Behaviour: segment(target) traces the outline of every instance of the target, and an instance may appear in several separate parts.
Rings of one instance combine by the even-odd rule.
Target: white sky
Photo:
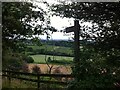
[[[58,31],[59,32],[52,32],[54,33],[50,35],[52,35],[52,39],[56,39],[59,40],[57,39],[67,40],[73,35],[71,34],[66,34],[62,32],[59,31],[62,30],[63,30],[67,27],[73,26],[74,24],[74,23],[73,19],[63,18],[58,17],[60,16],[54,16],[50,18],[51,22],[51,26],[55,27]],[[46,35],[40,35],[41,40],[42,39],[46,39]]]
[[[50,18],[51,26],[52,26],[58,30],[58,32],[53,32],[55,33],[51,34],[51,39],[58,39],[56,40],[60,39],[65,40],[71,39],[69,38],[73,35],[71,34],[65,34],[59,31],[62,30],[63,30],[67,27],[73,26],[74,24],[74,19],[70,18],[62,18],[58,16],[51,16]],[[36,3],[36,5],[37,5],[44,9],[45,10],[47,10],[47,8],[45,4],[40,3]],[[53,3],[57,3],[57,1],[55,0],[45,0],[49,3],[52,4]],[[44,34],[45,35],[40,35],[41,40],[42,39],[46,39],[47,36]]]
[[[55,27],[58,31],[63,30],[67,27],[73,26],[74,24],[74,19],[72,18],[62,18],[58,16],[54,16],[52,17],[51,15],[50,19],[51,23],[51,26]],[[51,34],[51,39],[58,39],[56,40],[60,39],[65,40],[70,40],[72,36],[73,37],[73,35],[72,35],[73,33],[65,34],[61,32],[53,32],[55,33]],[[35,3],[45,10],[47,10],[47,9],[46,5],[39,3]],[[56,1],[58,0],[45,0],[49,3],[58,3]],[[42,39],[46,39],[47,36],[45,35],[40,35],[41,40]],[[90,25],[91,27],[90,23],[83,23],[86,25]]]

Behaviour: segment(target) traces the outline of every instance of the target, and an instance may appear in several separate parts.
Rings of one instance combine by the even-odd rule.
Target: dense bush
[[[9,66],[8,64],[9,69],[13,70],[17,71],[15,70],[20,70],[22,66],[22,63],[20,59],[16,57],[10,57],[8,63],[9,61]]]
[[[22,71],[26,73],[30,72],[28,65],[25,63],[22,65]]]
[[[26,51],[29,52],[33,52],[33,48],[31,47],[27,47]]]
[[[3,63],[3,69],[11,69],[9,70],[19,71],[21,69],[23,62],[21,56],[20,58],[20,54],[16,53],[13,53],[9,54],[3,55],[2,59]]]
[[[50,56],[49,58],[48,56],[47,62],[51,62],[52,61]]]
[[[73,74],[75,78],[75,80],[69,84],[69,90],[88,90],[86,89],[90,88],[90,90],[97,90],[99,88],[106,90],[106,89],[111,88],[112,88],[112,89],[116,87],[115,84],[115,83],[119,83],[115,80],[119,79],[118,80],[120,79],[119,74],[116,74],[119,72],[120,74],[120,69],[115,64],[114,62],[114,66],[113,64],[112,66],[109,59],[109,64],[107,58],[105,57],[111,57],[109,56],[105,56],[105,53],[103,56],[103,50],[102,52],[98,51],[100,52],[95,51],[92,47],[84,47],[83,50],[80,51],[80,61],[76,63],[74,63],[75,66],[73,68]],[[113,60],[110,61],[114,61],[113,62],[119,58],[108,58]]]
[[[26,59],[27,63],[33,63],[34,61],[35,60],[31,57],[27,57]]]
[[[32,69],[32,73],[36,73],[37,74],[41,73],[41,71],[40,66],[39,68],[36,64]]]
[[[60,56],[69,56],[73,57],[73,53],[72,53],[68,51],[69,52],[64,52],[64,50],[64,48],[61,48],[60,48],[55,51],[51,48],[47,50],[44,49],[46,48],[39,48],[33,47],[35,48],[29,47],[27,51],[26,49],[28,55],[32,55],[41,54],[53,55]],[[62,49],[63,49],[62,51],[61,49]]]
[[[34,62],[33,58],[26,55],[22,55],[23,60],[28,63],[33,63]]]

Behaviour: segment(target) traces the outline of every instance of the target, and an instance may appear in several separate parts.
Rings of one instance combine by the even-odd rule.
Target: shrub
[[[23,64],[22,67],[22,71],[27,73],[30,72],[30,71],[27,64]]]
[[[40,53],[44,54],[45,53],[45,49],[40,49]]]
[[[33,63],[34,61],[32,57],[28,57],[26,58],[27,60],[26,59],[27,63]]]
[[[50,56],[49,58],[48,56],[47,62],[51,62],[52,61]]]
[[[33,58],[25,55],[22,55],[23,60],[28,63],[33,63],[34,62]]]
[[[36,64],[32,69],[32,73],[36,73],[37,74],[41,73],[41,71],[40,66],[39,68]]]
[[[33,48],[31,47],[27,47],[27,52],[33,52]]]
[[[61,72],[61,71],[59,67],[58,67],[52,72],[55,74],[60,74]]]
[[[22,67],[23,62],[20,56],[20,54],[16,53],[13,53],[9,54],[3,55],[2,59],[3,61],[3,69],[9,69],[10,70],[19,71]]]

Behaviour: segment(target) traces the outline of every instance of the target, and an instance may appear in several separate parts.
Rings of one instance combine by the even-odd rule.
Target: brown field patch
[[[53,66],[51,72],[53,74],[59,73],[60,74],[71,74],[72,70],[71,71],[71,66],[69,65],[54,65],[50,64],[50,66]],[[49,69],[48,65],[47,64],[27,64],[30,71],[31,72],[32,72],[32,68],[36,65],[39,67],[40,67],[41,71],[41,73],[48,73]]]

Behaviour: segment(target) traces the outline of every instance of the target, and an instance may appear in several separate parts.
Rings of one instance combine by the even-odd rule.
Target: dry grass
[[[60,71],[55,73],[64,74],[71,74],[72,70],[71,71],[71,66],[69,65],[54,65],[50,64],[50,67],[53,66],[51,72],[53,74],[54,74],[56,70]],[[27,64],[30,71],[31,72],[32,72],[32,68],[36,65],[39,67],[40,67],[41,71],[41,73],[48,73],[49,69],[49,66],[48,68],[47,64]]]
[[[12,88],[35,88],[36,87],[36,83],[26,81],[22,80],[15,79],[11,79],[11,82],[8,82],[10,81],[6,78],[3,78],[2,81],[2,88],[9,88],[7,89]]]

